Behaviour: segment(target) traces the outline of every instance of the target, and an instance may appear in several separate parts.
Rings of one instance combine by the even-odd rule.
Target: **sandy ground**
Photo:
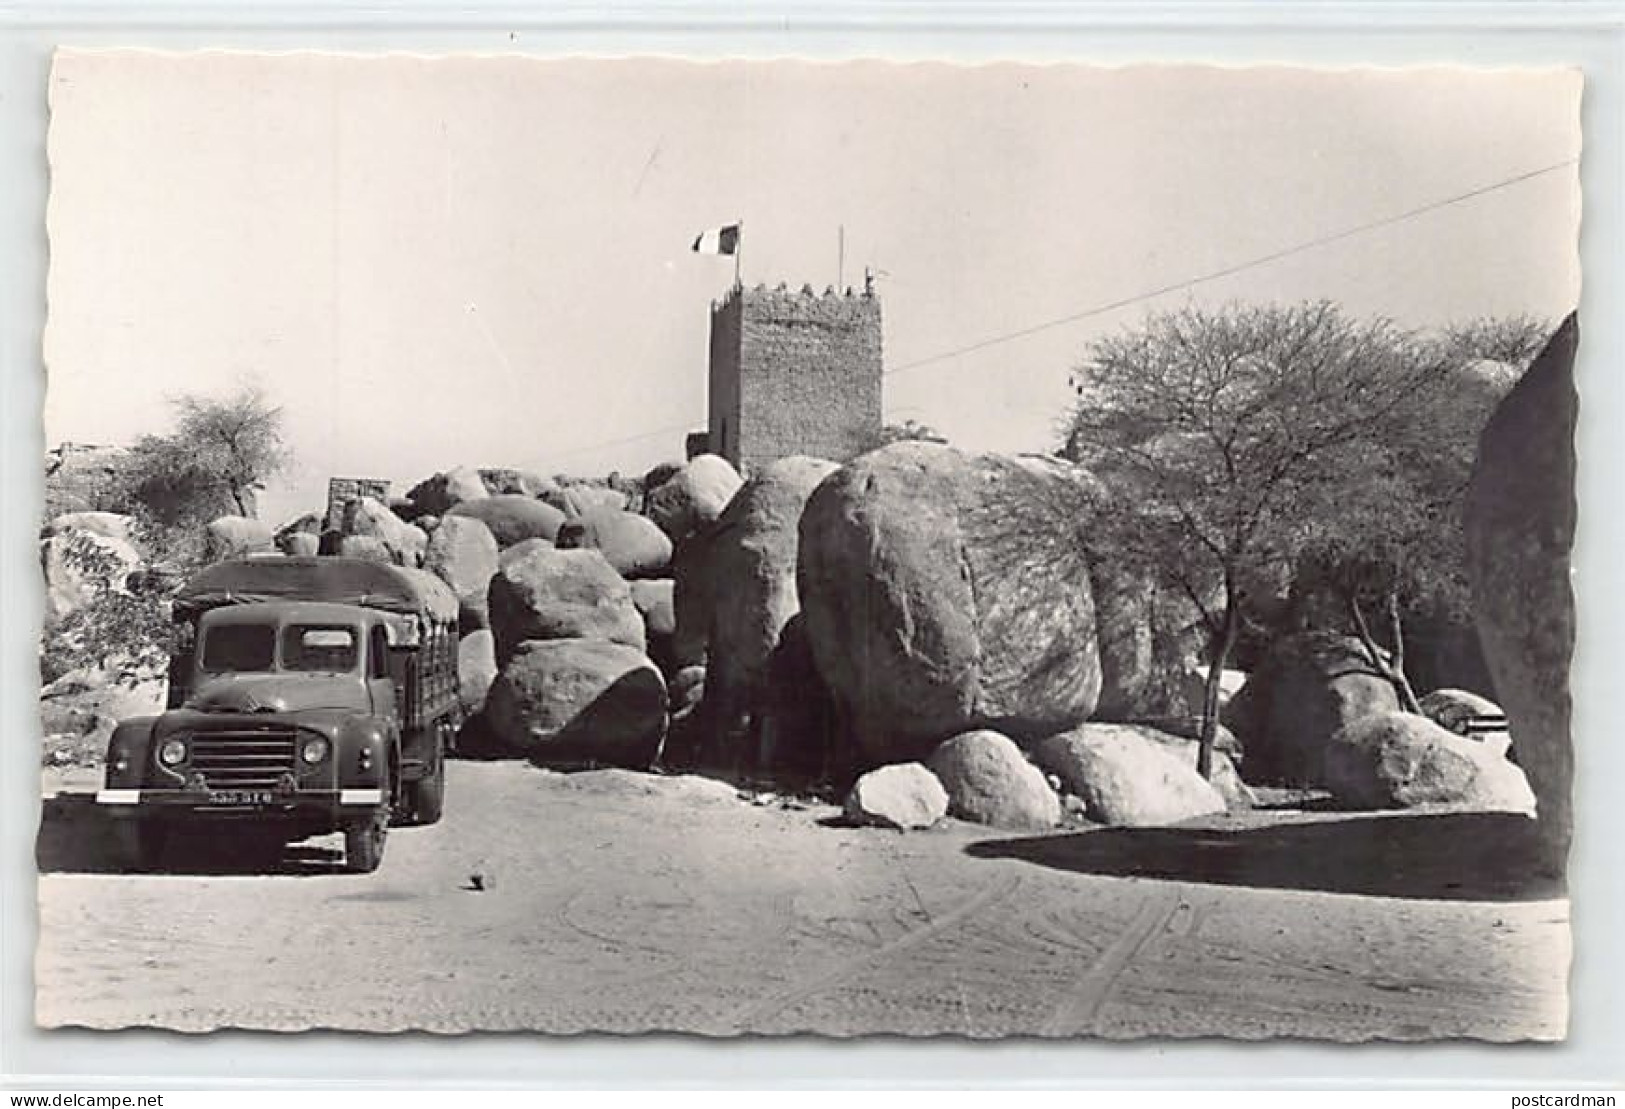
[[[159,874],[115,874],[89,771],[50,775],[38,849],[41,940],[37,952],[37,1021],[44,1026],[400,1030],[685,1031],[713,1035],[765,1033],[1105,1036],[1558,1039],[1565,1033],[1569,911],[1559,889],[1529,877],[1527,822],[1507,815],[1260,812],[1160,830],[1090,830],[1020,838],[957,822],[916,834],[836,826],[834,808],[750,804],[719,783],[608,772],[562,776],[515,763],[453,763],[443,823],[392,831],[382,869],[368,877],[338,873],[338,837],[293,846],[273,873],[242,872],[206,852],[185,852]]]

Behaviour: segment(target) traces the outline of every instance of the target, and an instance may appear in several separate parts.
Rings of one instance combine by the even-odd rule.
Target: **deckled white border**
[[[375,4],[107,3],[37,0],[0,9],[0,469],[0,691],[0,857],[0,1065],[9,1076],[53,1076],[57,1088],[129,1087],[144,1076],[168,1086],[330,1084],[807,1087],[829,1086],[1364,1087],[1551,1087],[1620,1079],[1625,884],[1615,846],[1625,841],[1625,728],[1611,696],[1625,652],[1625,513],[1619,512],[1625,455],[1625,315],[1622,150],[1625,122],[1625,0],[1554,3],[1075,3],[828,0],[814,4],[647,4],[617,9],[614,24],[586,5],[405,3],[386,14]],[[381,1036],[39,1032],[31,1026],[35,885],[30,849],[38,816],[34,665],[40,600],[33,541],[41,504],[40,339],[44,322],[45,92],[50,52],[55,45],[295,50],[722,56],[1124,62],[1153,60],[1338,65],[1372,64],[1579,65],[1585,70],[1580,388],[1581,524],[1575,576],[1582,618],[1575,670],[1578,834],[1571,870],[1576,941],[1571,1040],[1560,1046],[1236,1044],[1216,1041],[1059,1044],[800,1040],[714,1042],[679,1037]]]

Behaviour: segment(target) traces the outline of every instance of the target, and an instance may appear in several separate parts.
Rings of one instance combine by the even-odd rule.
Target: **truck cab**
[[[244,843],[279,851],[291,840],[342,830],[348,868],[365,873],[379,866],[390,821],[431,825],[440,819],[444,800],[444,758],[461,717],[456,695],[455,598],[428,574],[349,559],[268,558],[218,564],[181,591],[176,601],[177,637],[170,670],[169,711],[121,723],[110,741],[100,803],[119,819],[136,866],[151,866],[174,829],[207,825]]]

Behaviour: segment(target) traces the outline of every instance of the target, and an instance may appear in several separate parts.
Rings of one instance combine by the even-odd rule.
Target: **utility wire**
[[[1256,257],[1230,266],[1166,285],[1062,317],[991,337],[963,347],[934,355],[885,370],[883,376],[891,376],[985,349],[1123,308],[1144,301],[1216,280],[1381,228],[1390,226],[1578,164],[1578,158],[1571,158],[1392,215]],[[549,453],[548,459],[563,459],[617,446],[639,442],[672,432],[692,430],[705,419],[659,428],[632,436]]]
[[[933,355],[886,370],[883,376],[891,376],[999,345],[1058,327],[1108,313],[1131,305],[1229,276],[1374,230],[1393,225],[1518,184],[1575,164],[1579,159],[1569,159],[1415,208],[1272,252],[1220,269],[1065,316],[985,339],[960,348]]]

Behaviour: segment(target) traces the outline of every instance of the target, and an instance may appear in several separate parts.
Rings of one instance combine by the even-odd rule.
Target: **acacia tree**
[[[1316,502],[1302,516],[1308,532],[1295,586],[1302,591],[1322,590],[1334,597],[1374,668],[1391,682],[1407,711],[1421,711],[1406,670],[1405,618],[1424,611],[1465,620],[1468,602],[1462,513],[1480,431],[1501,398],[1545,342],[1550,326],[1530,316],[1483,318],[1450,327],[1435,341],[1436,357],[1447,370],[1419,383],[1405,404],[1372,430],[1357,466],[1347,467],[1310,491]],[[1486,359],[1500,366],[1481,366]]]
[[[143,436],[134,447],[132,496],[158,521],[171,526],[209,517],[226,508],[242,516],[255,516],[254,494],[287,464],[288,456],[282,438],[282,409],[272,406],[258,387],[246,386],[224,399],[185,395],[173,401],[176,415],[174,430],[168,434]]]
[[[1221,679],[1240,631],[1247,585],[1290,562],[1307,540],[1304,512],[1316,502],[1310,491],[1357,458],[1359,445],[1444,369],[1436,349],[1385,321],[1354,322],[1329,302],[1289,306],[1234,306],[1215,311],[1192,307],[1150,316],[1140,328],[1094,342],[1071,379],[1080,398],[1070,422],[1066,454],[1100,475],[1110,501],[1098,540],[1173,582],[1199,606],[1210,633],[1207,668],[1197,769],[1210,777]]]

